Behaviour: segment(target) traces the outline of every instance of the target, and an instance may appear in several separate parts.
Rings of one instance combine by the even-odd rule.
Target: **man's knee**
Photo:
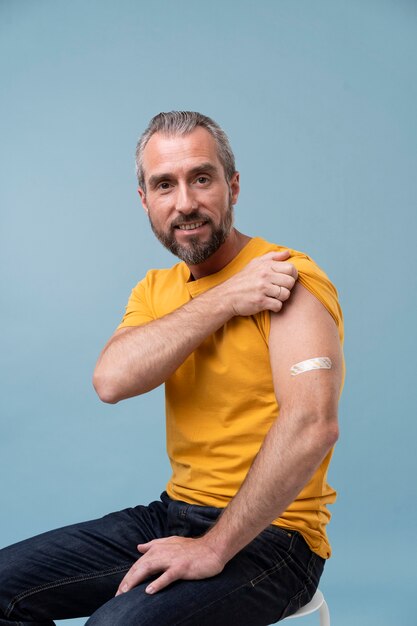
[[[112,599],[107,602],[94,612],[94,613],[87,621],[85,626],[125,626],[128,624],[143,625],[139,618],[139,608],[131,603],[127,597],[128,593],[122,596],[118,596]]]
[[[141,585],[128,592],[113,598],[97,609],[91,617],[87,621],[85,626],[125,626],[128,624],[135,624],[135,626],[168,626],[175,623],[174,618],[173,611],[168,610],[163,599],[162,594],[153,596],[146,594],[144,590],[145,585]]]

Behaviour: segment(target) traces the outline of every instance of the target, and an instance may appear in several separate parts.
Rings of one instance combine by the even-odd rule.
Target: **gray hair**
[[[136,171],[139,187],[145,190],[145,183],[143,165],[143,153],[146,146],[153,134],[159,132],[169,135],[184,135],[192,132],[196,127],[200,126],[206,129],[213,137],[217,145],[218,157],[224,169],[225,177],[228,182],[236,171],[234,155],[227,136],[218,124],[209,117],[197,112],[185,111],[172,111],[170,112],[162,112],[153,117],[148,126],[139,139],[136,148]]]

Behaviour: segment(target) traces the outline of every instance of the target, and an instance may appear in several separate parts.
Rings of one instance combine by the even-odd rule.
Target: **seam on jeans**
[[[308,585],[313,584],[316,592],[319,584],[312,580],[311,573],[312,567],[316,560],[317,555],[312,552],[307,568],[306,577],[303,582],[303,586],[290,600],[284,612],[285,616],[288,610],[288,609],[292,604],[296,603],[296,610],[300,609],[305,603],[300,606],[300,599],[304,594],[308,592]],[[290,556],[290,560],[294,562],[292,558]]]
[[[281,567],[286,566],[290,562],[295,563],[291,555],[293,551],[294,545],[297,540],[297,534],[294,533],[291,538],[291,541],[287,551],[287,555],[278,563],[268,570],[265,570],[255,578],[250,581],[251,585],[254,587],[258,584],[263,580],[281,569]],[[310,572],[308,568],[308,580],[310,580]]]
[[[278,571],[290,561],[292,561],[291,556],[289,555],[283,559],[278,563],[277,562],[274,566],[267,570],[265,570],[255,578],[249,581],[253,588],[254,587],[266,578],[277,571]]]
[[[291,598],[284,612],[284,615],[286,615],[289,607],[295,603],[296,609],[295,607],[295,611],[296,611],[301,608],[300,603],[300,599],[307,591],[307,582],[309,581],[306,581],[301,589]]]
[[[295,563],[295,562],[291,555],[298,540],[298,535],[297,531],[292,531],[292,537],[287,551],[287,555],[278,563],[273,567],[267,570],[254,579],[248,581],[230,591],[226,594],[199,608],[194,612],[183,619],[175,623],[175,626],[179,626],[183,624],[211,606],[237,592],[249,584],[253,588],[263,580],[272,574],[280,570],[283,566],[287,566],[289,562]],[[311,577],[308,575],[303,587],[290,601],[286,610],[292,601],[305,591],[308,583],[311,582]],[[315,555],[312,552],[311,562]]]
[[[6,609],[5,613],[5,617],[9,618],[17,603],[30,596],[40,592],[78,582],[82,582],[87,580],[91,580],[102,577],[129,570],[131,564],[114,567],[108,570],[104,570],[100,572],[95,572],[90,574],[75,576],[58,580],[50,583],[43,584],[25,591],[13,598]]]
[[[268,570],[266,575],[262,576],[262,574],[256,578],[248,581],[240,585],[226,594],[222,596],[217,598],[208,604],[198,608],[195,612],[189,615],[181,621],[176,622],[175,626],[179,626],[203,611],[220,601],[221,601],[235,593],[249,584],[254,588],[257,583],[253,584],[255,580],[256,581],[261,577],[262,579],[266,577],[275,571],[278,571],[282,567],[287,564],[288,560],[292,560],[290,556],[287,558],[283,559],[272,568]]]
[[[307,571],[308,577],[310,580],[311,576],[311,573],[316,559],[315,558],[315,553],[312,553],[312,554],[309,561]]]

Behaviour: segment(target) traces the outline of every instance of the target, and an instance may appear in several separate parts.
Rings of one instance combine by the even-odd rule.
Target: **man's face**
[[[226,181],[224,170],[217,154],[217,147],[214,139],[204,128],[198,127],[187,135],[168,136],[160,133],[155,133],[146,145],[143,156],[143,163],[146,186],[146,191],[138,189],[144,207],[147,212],[153,231],[161,243],[178,257],[190,265],[201,263],[217,251],[227,238],[231,230],[233,222],[233,205],[237,200],[239,189],[239,176],[236,172],[230,182]]]

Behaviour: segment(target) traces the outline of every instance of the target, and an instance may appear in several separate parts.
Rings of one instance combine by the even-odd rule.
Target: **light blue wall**
[[[149,500],[160,494],[169,473],[164,454],[163,390],[114,406],[103,406],[95,396],[90,381],[97,354],[119,321],[130,290],[148,268],[166,266],[174,261],[154,240],[138,202],[133,171],[134,142],[150,117],[160,110],[197,109],[214,117],[229,133],[242,177],[242,195],[236,212],[239,229],[309,252],[326,270],[338,286],[346,320],[347,379],[341,407],[342,434],[332,465],[331,480],[340,493],[330,532],[334,553],[322,582],[337,626],[410,626],[413,622],[416,500],[415,287],[415,257],[417,178],[417,4],[412,0],[257,0],[100,1],[0,0],[1,239],[1,432],[0,436],[1,546],[50,528]]]

